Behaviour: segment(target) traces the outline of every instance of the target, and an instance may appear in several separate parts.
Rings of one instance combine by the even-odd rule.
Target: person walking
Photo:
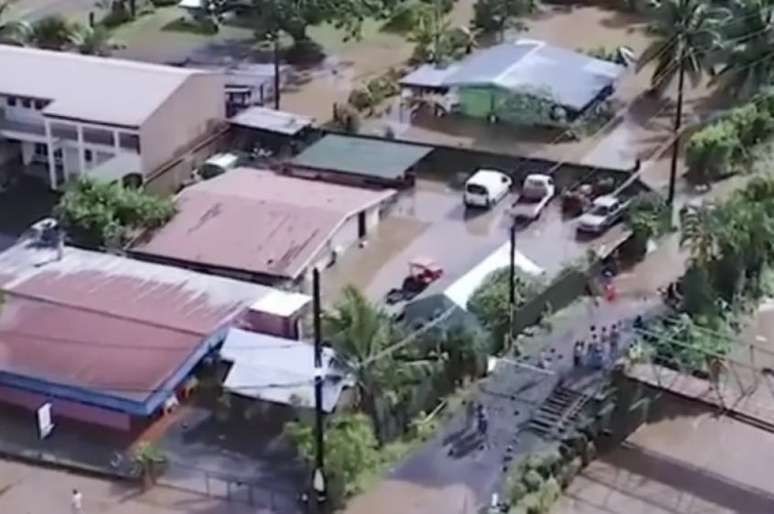
[[[73,489],[71,499],[71,514],[83,514],[83,501],[82,494],[78,489]]]

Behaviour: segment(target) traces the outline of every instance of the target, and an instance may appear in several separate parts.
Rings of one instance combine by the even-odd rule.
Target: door
[[[361,211],[358,215],[358,238],[361,239],[365,237],[367,232],[366,223],[366,211]]]

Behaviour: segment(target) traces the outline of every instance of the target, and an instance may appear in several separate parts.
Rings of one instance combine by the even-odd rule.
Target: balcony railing
[[[0,131],[12,132],[42,136],[45,136],[45,126],[42,121],[38,123],[33,121],[23,121],[15,119],[9,119],[4,111],[0,111]]]

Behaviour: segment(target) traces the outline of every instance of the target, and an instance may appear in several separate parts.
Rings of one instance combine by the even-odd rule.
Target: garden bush
[[[531,492],[538,491],[541,487],[544,481],[542,476],[535,470],[529,470],[524,474],[523,481],[527,489]]]
[[[719,178],[730,171],[732,157],[741,149],[741,142],[735,125],[728,120],[724,120],[707,126],[694,134],[689,140],[686,149],[686,161],[690,171],[697,176],[705,180],[714,180]]]
[[[82,244],[99,247],[105,246],[116,247],[122,246],[134,230],[159,228],[177,212],[175,206],[170,198],[161,198],[139,190],[124,187],[119,184],[95,181],[87,178],[82,178],[69,186],[53,212],[73,239]]]

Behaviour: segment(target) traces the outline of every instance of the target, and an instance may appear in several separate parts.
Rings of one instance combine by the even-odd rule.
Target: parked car
[[[550,176],[541,174],[530,174],[525,178],[521,192],[511,207],[511,215],[517,220],[526,220],[531,221],[537,219],[540,215],[545,207],[555,195],[556,190],[553,179]]]
[[[504,173],[496,170],[486,169],[480,169],[466,180],[465,185],[463,199],[466,207],[481,207],[488,208],[495,204],[507,195],[510,191],[512,185],[512,181],[510,177]]]
[[[628,202],[623,202],[611,195],[604,195],[593,200],[591,209],[580,217],[577,228],[579,233],[598,234],[602,233],[616,223],[622,220]]]

